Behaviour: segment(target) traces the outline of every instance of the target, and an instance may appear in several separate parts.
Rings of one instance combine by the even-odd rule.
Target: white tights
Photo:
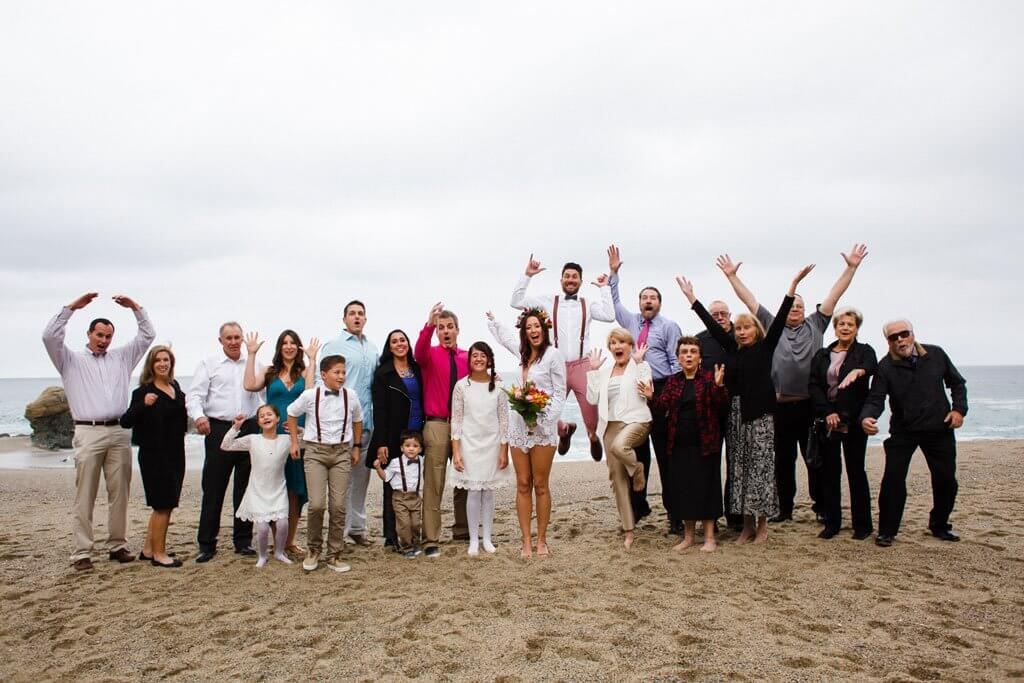
[[[269,538],[271,531],[271,522],[260,521],[256,523],[258,547],[258,559],[256,567],[262,567],[266,565],[268,560],[268,552]],[[288,519],[275,520],[275,530],[274,534],[275,548],[275,558],[283,563],[292,564],[291,560],[284,553],[288,530]]]
[[[495,548],[491,540],[491,535],[495,506],[495,495],[493,490],[468,490],[466,508],[469,530],[469,545],[468,554],[476,556],[479,552],[480,541],[477,534],[482,525],[482,544],[485,551],[489,553],[495,553]]]

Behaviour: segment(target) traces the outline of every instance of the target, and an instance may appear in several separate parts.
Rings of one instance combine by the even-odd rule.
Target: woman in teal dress
[[[263,343],[256,332],[249,333],[245,339],[248,352],[243,387],[249,391],[260,391],[266,389],[266,402],[275,406],[281,415],[285,415],[287,407],[309,386],[313,385],[315,360],[320,347],[317,338],[312,339],[309,348],[304,348],[298,333],[286,328],[278,337],[272,362],[269,367],[256,368],[256,356]],[[285,550],[292,555],[305,557],[305,550],[295,544],[295,536],[302,509],[307,501],[307,493],[303,461],[300,453],[300,459],[287,459],[284,468],[289,500],[288,534]],[[278,434],[285,434],[285,420],[278,424]],[[303,426],[304,418],[299,418],[299,427]],[[308,368],[303,355],[310,359]]]

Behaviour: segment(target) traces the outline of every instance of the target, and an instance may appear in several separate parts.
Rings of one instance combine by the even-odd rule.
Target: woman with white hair
[[[850,503],[854,540],[868,539],[872,532],[870,489],[865,469],[865,457],[868,435],[863,431],[859,417],[869,391],[869,381],[877,369],[877,357],[873,347],[858,341],[857,335],[864,318],[858,309],[846,308],[834,314],[833,325],[837,340],[816,353],[812,360],[809,381],[809,390],[815,417],[824,421],[825,433],[819,435],[822,458],[821,487],[826,524],[818,538],[829,539],[837,535],[841,527],[841,479],[844,458],[850,492]]]

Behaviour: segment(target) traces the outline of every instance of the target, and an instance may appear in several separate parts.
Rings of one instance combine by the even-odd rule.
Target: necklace
[[[396,368],[398,375],[402,378],[410,378],[414,376],[414,374],[411,368],[407,367],[404,369],[400,369]]]

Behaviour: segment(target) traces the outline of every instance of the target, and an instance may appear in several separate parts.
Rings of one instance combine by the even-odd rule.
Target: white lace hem
[[[459,488],[467,490],[498,490],[504,488],[510,484],[510,479],[498,479],[481,481],[479,480],[469,480],[452,475],[449,479],[452,488]],[[512,467],[511,462],[508,467]]]
[[[288,518],[289,512],[288,508],[284,508],[265,512],[261,511],[257,512],[241,509],[236,512],[235,516],[244,521],[259,522],[264,522],[277,521]]]

